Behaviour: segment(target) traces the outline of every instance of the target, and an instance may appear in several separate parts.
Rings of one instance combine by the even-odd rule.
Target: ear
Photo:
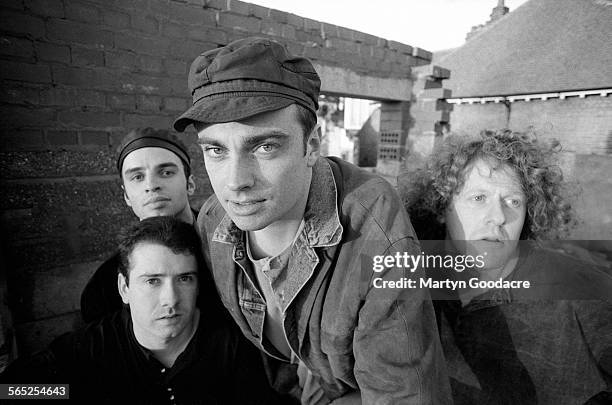
[[[196,185],[194,176],[192,175],[191,174],[187,180],[187,194],[189,195],[193,195],[196,189]]]
[[[121,184],[121,188],[123,191],[123,195],[125,203],[126,201],[127,206],[132,207],[131,203],[128,196],[124,186],[122,185]]]
[[[308,167],[313,167],[317,160],[320,155],[321,135],[322,137],[320,124],[317,124],[311,132],[307,141],[306,150],[306,158]]]
[[[119,272],[117,281],[118,289],[120,295],[124,304],[129,304],[129,298],[128,296],[129,288],[126,281],[125,277],[121,274]]]

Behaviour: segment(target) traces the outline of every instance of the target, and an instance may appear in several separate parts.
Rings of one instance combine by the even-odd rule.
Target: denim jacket
[[[413,228],[397,194],[385,180],[336,158],[319,158],[315,164],[301,233],[297,236],[290,255],[287,276],[278,295],[283,313],[283,326],[290,348],[310,370],[331,400],[355,390],[360,390],[362,403],[440,404],[449,401],[450,393],[432,305],[427,291],[422,289],[389,289],[373,288],[373,277],[398,281],[407,271],[400,267],[391,267],[377,274],[372,271],[372,260],[375,255],[416,254],[421,253]],[[266,307],[263,295],[258,289],[246,251],[245,233],[233,223],[216,198],[212,196],[201,209],[198,224],[203,237],[204,251],[223,302],[246,337],[272,358],[281,359],[262,336]]]

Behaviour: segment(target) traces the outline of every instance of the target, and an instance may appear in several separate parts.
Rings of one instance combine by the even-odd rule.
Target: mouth
[[[162,196],[159,196],[148,199],[145,203],[145,205],[153,205],[168,202],[170,201],[170,198]]]
[[[179,314],[174,314],[170,315],[166,315],[158,318],[157,320],[160,321],[167,321],[169,322],[177,320],[181,315]]]
[[[228,205],[231,211],[237,215],[244,216],[253,215],[261,208],[266,199],[249,199],[247,200],[228,200]]]

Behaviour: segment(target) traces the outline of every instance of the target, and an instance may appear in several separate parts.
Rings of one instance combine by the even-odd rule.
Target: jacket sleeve
[[[395,193],[389,189],[378,193],[379,197],[371,204],[364,206],[368,213],[360,215],[363,219],[359,230],[363,243],[359,244],[359,258],[356,263],[360,270],[360,300],[361,306],[357,315],[357,324],[353,336],[353,349],[355,360],[354,373],[364,404],[441,404],[452,403],[450,389],[437,328],[433,306],[427,288],[419,288],[419,280],[425,276],[422,268],[413,269],[405,260],[406,255],[416,256],[422,253],[408,216]],[[385,282],[407,282],[413,279],[414,285],[390,285]],[[375,262],[381,265],[375,267]]]

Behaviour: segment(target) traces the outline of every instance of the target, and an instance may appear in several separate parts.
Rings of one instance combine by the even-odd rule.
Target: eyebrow
[[[143,278],[162,277],[168,277],[169,275],[165,273],[147,273],[140,275],[139,278]],[[180,273],[174,276],[176,277],[188,275],[196,275],[199,273],[196,271],[190,271],[192,272],[188,272]]]
[[[167,167],[174,168],[178,168],[178,165],[174,163],[170,162],[167,162],[159,164],[154,167],[158,169],[169,168]],[[144,170],[144,167],[134,167],[128,169],[124,171],[123,175],[128,175],[134,173],[139,172]]]
[[[261,134],[248,137],[244,140],[244,147],[250,148],[263,142],[269,140],[277,140],[282,141],[290,138],[290,135],[284,132],[276,130],[272,130],[272,131]],[[205,144],[214,146],[225,147],[223,143],[215,139],[210,138],[205,136],[203,136],[196,141],[201,145]]]

